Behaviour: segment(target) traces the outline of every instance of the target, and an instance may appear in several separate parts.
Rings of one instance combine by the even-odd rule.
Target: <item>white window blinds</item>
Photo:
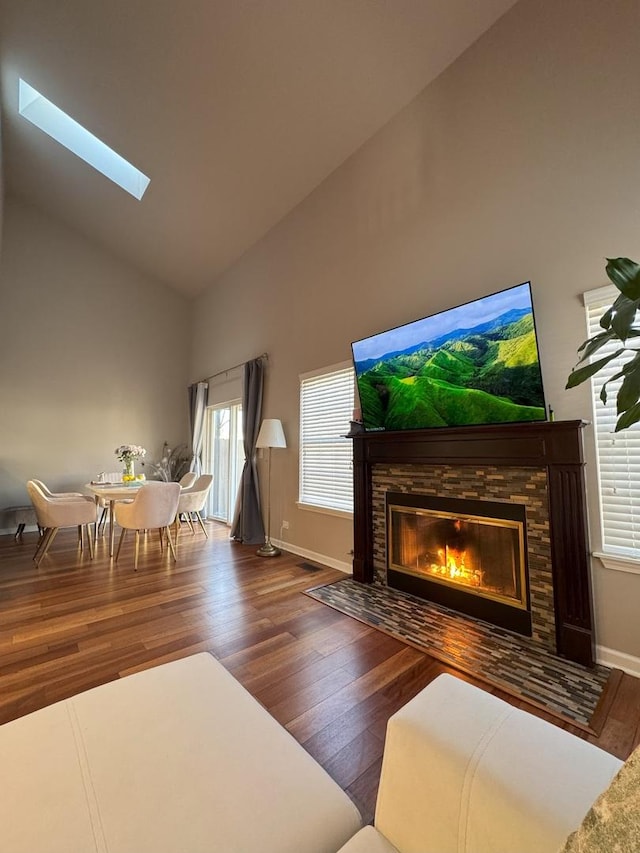
[[[299,499],[301,503],[321,508],[353,512],[353,502],[352,441],[343,437],[349,432],[354,403],[354,372],[352,368],[343,368],[300,378],[300,474]]]
[[[592,378],[594,421],[597,448],[600,494],[603,552],[640,559],[640,425],[636,424],[618,433],[614,431],[617,418],[615,399],[622,380],[610,383],[607,387],[607,405],[602,405],[600,394],[603,384],[621,369],[623,359],[614,359]],[[611,285],[584,294],[589,338],[602,330],[599,324],[600,317],[620,293]],[[609,342],[593,358],[600,358],[615,351],[620,345],[619,341]]]

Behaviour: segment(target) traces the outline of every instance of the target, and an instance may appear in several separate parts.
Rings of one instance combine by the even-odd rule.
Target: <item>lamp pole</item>
[[[272,544],[270,537],[271,498],[270,482],[271,480],[271,457],[272,449],[270,445],[268,448],[268,490],[267,513],[267,526],[265,543],[258,549],[257,554],[258,556],[267,557],[274,557],[280,555],[281,551]]]

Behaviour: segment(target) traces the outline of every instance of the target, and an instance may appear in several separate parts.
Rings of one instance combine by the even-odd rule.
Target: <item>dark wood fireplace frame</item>
[[[464,466],[506,466],[546,468],[547,474],[557,651],[559,655],[588,667],[594,664],[594,639],[582,437],[585,421],[562,421],[526,424],[501,425],[416,431],[360,433],[354,436],[354,548],[353,571],[354,580],[370,584],[374,578],[372,501],[372,469],[375,464],[430,464]]]

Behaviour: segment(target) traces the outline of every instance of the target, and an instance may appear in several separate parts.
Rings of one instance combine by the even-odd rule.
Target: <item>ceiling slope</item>
[[[1,0],[0,59],[5,189],[67,223],[149,275],[193,296],[210,284],[510,8],[515,0],[183,0]],[[136,201],[16,114],[19,76],[149,176],[152,182],[142,200]]]

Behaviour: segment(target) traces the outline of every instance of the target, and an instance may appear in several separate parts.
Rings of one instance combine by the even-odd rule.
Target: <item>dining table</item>
[[[145,480],[136,480],[129,484],[121,483],[111,483],[93,482],[85,484],[85,488],[93,494],[98,505],[101,499],[109,502],[109,556],[112,557],[114,552],[115,526],[115,517],[114,508],[116,502],[130,500],[134,498],[140,488],[145,484]]]

